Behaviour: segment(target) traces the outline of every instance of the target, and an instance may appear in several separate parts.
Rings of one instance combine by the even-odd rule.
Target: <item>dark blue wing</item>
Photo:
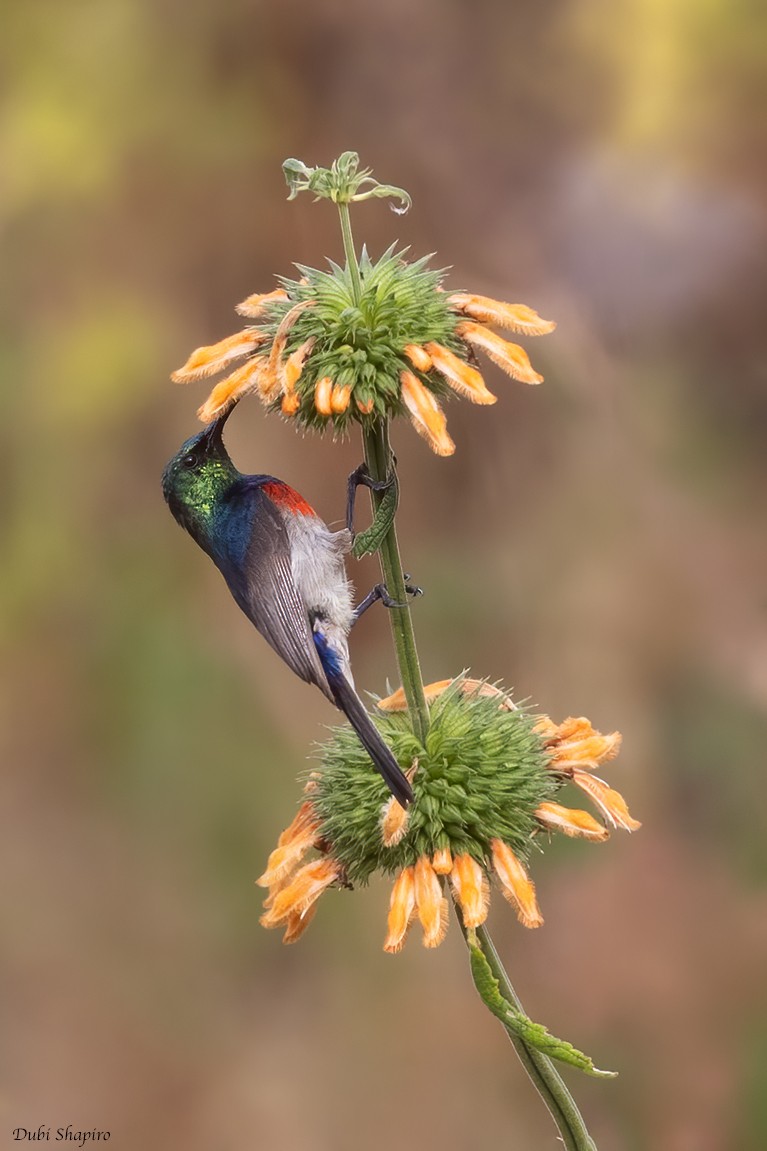
[[[215,557],[237,603],[272,647],[300,678],[316,685],[335,703],[316,650],[309,616],[293,581],[288,534],[282,516],[258,484],[244,483],[228,497],[223,537],[226,541],[225,554]]]

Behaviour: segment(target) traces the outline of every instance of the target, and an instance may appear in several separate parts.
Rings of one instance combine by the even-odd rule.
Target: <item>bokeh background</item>
[[[174,525],[159,494],[162,464],[192,430],[204,387],[174,388],[167,378],[193,348],[235,330],[234,303],[302,263],[341,255],[331,206],[286,200],[280,165],[287,155],[322,164],[350,147],[384,180],[409,188],[415,207],[402,219],[374,201],[355,210],[355,231],[376,254],[396,239],[453,267],[450,284],[529,304],[560,322],[556,334],[529,347],[547,384],[531,390],[487,369],[497,408],[450,407],[455,457],[437,460],[405,424],[394,430],[402,477],[401,540],[407,567],[428,592],[414,610],[427,679],[464,669],[502,679],[557,718],[587,713],[603,730],[622,729],[626,748],[609,774],[645,827],[602,846],[555,842],[535,870],[546,927],[528,933],[499,905],[492,926],[529,1012],[621,1074],[613,1084],[568,1075],[599,1146],[617,1151],[747,1151],[767,1146],[767,807],[764,796],[767,703],[765,243],[766,11],[756,0],[560,0],[546,5],[437,0],[311,4],[294,0],[5,0],[0,48],[0,230],[2,234],[2,751],[0,881],[3,899],[1,1146],[40,1124],[112,1130],[112,1148],[306,1151],[473,1146],[556,1147],[555,1133],[498,1026],[476,1002],[456,926],[439,952],[424,952],[415,933],[399,959],[381,953],[388,889],[326,895],[312,928],[295,949],[260,928],[255,877],[294,807],[308,750],[334,716],[320,695],[294,681],[239,614],[215,570]],[[232,421],[228,443],[242,470],[274,472],[299,487],[330,521],[342,517],[344,476],[359,460],[358,444],[305,438],[249,401]],[[368,615],[353,643],[358,683],[378,692],[396,675],[384,611]],[[369,560],[353,573],[362,591],[375,579]]]

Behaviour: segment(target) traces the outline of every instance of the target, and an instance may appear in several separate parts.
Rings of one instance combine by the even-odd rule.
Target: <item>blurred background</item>
[[[417,930],[398,959],[382,954],[388,887],[325,896],[309,933],[293,949],[259,927],[260,893],[252,884],[295,805],[310,746],[336,717],[319,693],[296,682],[239,614],[216,571],[170,519],[158,486],[163,463],[193,429],[205,386],[173,387],[167,378],[193,348],[236,330],[235,304],[299,262],[317,264],[342,252],[334,210],[305,196],[288,204],[280,164],[289,155],[317,165],[354,148],[380,179],[408,188],[415,207],[401,219],[375,201],[354,210],[355,235],[377,255],[395,239],[451,268],[450,285],[529,304],[559,323],[556,335],[526,345],[547,384],[530,390],[487,368],[497,408],[450,405],[455,457],[437,460],[405,423],[393,429],[403,489],[399,528],[406,567],[427,590],[414,612],[426,679],[472,670],[503,681],[557,719],[586,713],[602,730],[622,729],[625,751],[606,771],[645,827],[602,845],[554,842],[534,870],[546,927],[526,933],[498,898],[491,925],[528,1012],[621,1074],[610,1084],[567,1073],[599,1148],[722,1151],[767,1146],[767,807],[762,789],[767,737],[765,206],[766,10],[754,0],[564,0],[544,5],[432,0],[378,4],[186,0],[6,0],[0,44],[0,228],[2,232],[2,773],[0,786],[3,1026],[0,1143],[19,1125],[111,1129],[113,1148],[283,1148],[287,1151],[486,1146],[556,1148],[555,1132],[496,1023],[476,1001],[456,924],[438,952],[424,951]],[[331,522],[343,516],[345,474],[360,460],[358,443],[305,438],[249,401],[231,424],[227,442],[242,470],[274,472],[299,488]],[[381,693],[397,677],[384,610],[367,615],[352,644],[358,684]],[[362,592],[376,579],[369,560],[352,573]]]

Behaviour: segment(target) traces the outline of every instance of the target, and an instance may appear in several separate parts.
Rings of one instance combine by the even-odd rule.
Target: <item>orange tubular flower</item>
[[[453,868],[453,858],[449,847],[443,847],[433,854],[432,861],[432,865],[433,869],[437,875],[449,875]]]
[[[277,300],[288,300],[288,293],[283,289],[276,289],[267,293],[254,293],[236,306],[236,312],[244,317],[253,318],[262,318],[265,312],[267,303]]]
[[[464,694],[469,695],[475,694],[483,696],[492,696],[498,698],[499,706],[506,709],[512,709],[516,706],[511,702],[508,696],[492,683],[467,677],[461,677],[458,683],[459,690]],[[381,710],[387,712],[395,712],[406,711],[408,706],[404,691],[400,688],[393,693],[377,702],[377,707]],[[424,692],[427,703],[433,703],[455,680],[446,679],[424,686]]]
[[[330,403],[332,414],[341,414],[348,408],[351,396],[352,389],[350,385],[340,385],[336,384],[333,388]]]
[[[275,333],[269,355],[267,367],[267,381],[262,393],[263,399],[267,402],[271,402],[279,395],[284,379],[281,363],[290,331],[299,317],[313,302],[305,301],[295,305],[283,316]]]
[[[402,398],[410,414],[412,424],[416,430],[429,444],[436,454],[444,456],[452,454],[456,448],[446,429],[446,419],[434,395],[424,387],[416,376],[405,368],[400,374],[401,390]]]
[[[534,371],[526,352],[519,345],[506,341],[495,333],[472,321],[465,321],[458,324],[456,330],[457,334],[473,347],[482,350],[500,367],[515,379],[528,384],[537,384],[543,382],[543,377]]]
[[[520,921],[525,927],[534,928],[544,923],[537,904],[534,886],[521,863],[509,846],[497,838],[491,841],[493,867],[500,881],[503,895],[515,908]]]
[[[280,835],[277,848],[270,854],[266,870],[256,882],[260,886],[272,888],[281,883],[283,879],[293,871],[309,849],[314,845],[319,824],[316,814],[310,802],[304,802],[290,826]]]
[[[487,405],[496,403],[498,398],[489,392],[480,373],[449,350],[435,343],[428,343],[426,349],[435,367],[454,391],[476,404]]]
[[[305,361],[312,349],[315,342],[314,338],[309,338],[296,351],[291,354],[285,362],[282,369],[281,385],[285,396],[294,393],[296,384],[301,375]]]
[[[448,912],[447,901],[443,895],[441,884],[428,858],[422,855],[416,863],[414,871],[415,881],[415,893],[418,916],[423,929],[423,942],[425,947],[431,948],[438,946],[442,941],[446,932]]]
[[[400,951],[404,943],[409,925],[415,914],[416,904],[414,868],[408,867],[403,870],[396,879],[392,890],[388,920],[388,931],[384,946],[384,950],[390,953],[396,953]]]
[[[567,808],[552,802],[542,802],[535,812],[536,817],[544,828],[554,831],[559,831],[570,837],[581,837],[597,842],[601,842],[609,838],[609,830],[599,823],[595,818],[585,811]]]
[[[382,843],[387,847],[394,847],[400,842],[406,833],[408,822],[408,812],[392,795],[384,806],[381,823]]]
[[[483,296],[458,292],[448,295],[448,301],[454,308],[470,318],[482,322],[531,336],[550,334],[556,327],[556,323],[542,319],[533,309],[521,304],[508,304]]]
[[[292,416],[296,414],[300,406],[300,397],[295,392],[283,395],[280,403],[281,410],[285,416]]]
[[[329,417],[332,413],[332,398],[334,387],[333,380],[328,376],[324,376],[316,383],[315,390],[315,407],[318,414]]]
[[[205,402],[198,410],[198,417],[206,423],[216,418],[246,394],[259,389],[266,360],[265,356],[254,356],[249,359],[234,372],[222,380],[215,386]]]
[[[223,339],[214,345],[197,348],[189,357],[183,367],[173,372],[170,378],[177,383],[184,383],[216,374],[228,365],[232,360],[253,352],[266,340],[266,336],[253,329],[249,328]]]
[[[489,883],[480,865],[467,853],[456,858],[450,874],[451,883],[461,909],[464,923],[467,928],[475,928],[481,925],[487,917],[489,905]]]
[[[631,817],[625,800],[620,793],[608,787],[604,781],[579,769],[573,769],[572,778],[574,783],[589,796],[601,813],[613,826],[630,832],[640,828],[642,824]]]
[[[324,858],[302,866],[280,890],[271,898],[271,905],[261,918],[262,925],[266,927],[274,927],[292,920],[297,916],[304,917],[323,892],[340,877],[340,869],[338,863],[330,858]]]
[[[535,725],[551,757],[550,767],[552,771],[571,781],[588,795],[603,816],[615,827],[628,831],[635,831],[642,825],[631,817],[625,799],[598,777],[589,774],[601,764],[609,762],[617,756],[621,745],[621,733],[613,732],[606,735],[596,731],[585,717],[570,717],[557,726],[545,716]],[[562,826],[566,834],[586,834],[582,831],[569,830]]]
[[[302,912],[290,912],[284,922],[286,929],[283,938],[284,944],[291,944],[297,941],[304,932],[313,919],[316,912],[316,903]]]
[[[421,346],[412,344],[407,344],[403,349],[404,354],[418,371],[424,372],[428,372],[432,369],[433,365],[432,359],[426,350]]]

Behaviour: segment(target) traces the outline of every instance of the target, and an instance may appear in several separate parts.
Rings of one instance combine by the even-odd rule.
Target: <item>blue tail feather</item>
[[[393,754],[381,736],[356,693],[343,672],[340,655],[331,647],[325,635],[319,630],[314,631],[314,641],[336,705],[343,711],[388,787],[399,803],[404,807],[414,799],[412,789]]]

